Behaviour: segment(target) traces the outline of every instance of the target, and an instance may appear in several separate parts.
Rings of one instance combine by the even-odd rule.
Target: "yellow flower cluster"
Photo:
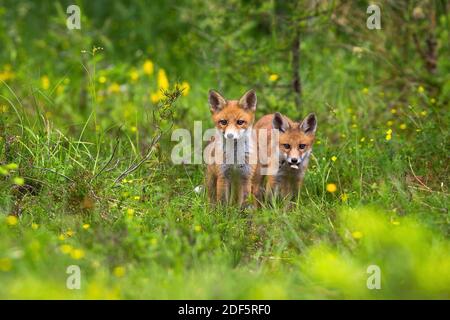
[[[14,226],[17,225],[18,221],[18,218],[17,217],[13,215],[8,215],[10,216],[7,216],[6,220],[6,224],[10,226]]]
[[[85,254],[84,250],[75,248],[68,244],[64,244],[60,246],[60,250],[62,253],[66,255],[70,255],[71,258],[75,260],[79,260],[83,258],[84,258]]]
[[[388,141],[390,141],[392,138],[392,129],[388,129],[386,132],[385,140],[386,139]]]

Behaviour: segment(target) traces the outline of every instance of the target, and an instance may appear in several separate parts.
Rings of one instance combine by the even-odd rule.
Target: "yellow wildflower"
[[[361,239],[363,237],[363,233],[359,231],[355,231],[352,233],[352,237],[355,239]]]
[[[107,79],[105,76],[100,76],[98,80],[98,82],[102,84],[106,83]]]
[[[133,131],[133,133],[137,132],[137,127],[136,126],[132,126],[130,129],[132,133]],[[123,182],[126,183],[126,181]]]
[[[369,89],[366,87],[362,89],[362,93],[364,94],[368,94],[369,93]]]
[[[70,245],[66,244],[59,246],[60,251],[64,254],[69,254],[73,251],[73,247]]]
[[[40,80],[41,82],[41,87],[45,90],[49,89],[50,85],[50,81],[48,77],[49,76],[43,75],[45,76],[42,76]]]
[[[35,223],[33,223],[32,222],[31,227],[33,230],[37,230],[39,228],[39,224]]]
[[[139,77],[139,73],[134,69],[132,70],[131,70],[129,75],[132,82],[136,82],[137,81]]]
[[[147,59],[144,63],[143,68],[145,74],[149,75],[153,74],[154,68],[153,62],[151,60]]]
[[[58,237],[58,238],[60,241],[64,241],[66,238],[64,234],[60,234]]]
[[[274,82],[278,80],[279,79],[279,75],[277,74],[271,74],[269,77],[269,81]]]
[[[2,72],[0,72],[0,81],[6,81],[14,78],[15,76],[16,75],[12,72],[11,71],[11,67],[8,63],[7,65],[5,65]]]
[[[421,116],[425,117],[427,114],[427,112],[425,111],[421,111],[420,114]]]
[[[195,232],[200,232],[202,229],[203,228],[199,225],[195,225],[194,228]]]
[[[82,225],[82,228],[86,230],[90,228],[90,224],[86,223]]]
[[[16,216],[12,215],[8,215],[6,219],[6,223],[10,226],[13,226],[17,225],[18,221],[18,218]]]
[[[154,103],[158,103],[162,95],[161,92],[155,92],[157,93],[152,93],[150,97],[150,98],[153,104]]]
[[[157,81],[159,90],[160,89],[167,90],[169,87],[169,83],[165,70],[161,68],[161,69],[158,70],[158,76]]]
[[[387,126],[392,126],[393,125],[393,121],[389,120],[388,122],[387,120]]]
[[[129,209],[128,208],[126,212],[128,216],[129,217],[133,217],[135,212],[134,209],[130,208]]]
[[[183,96],[187,96],[188,95],[190,90],[190,86],[188,82],[185,81],[181,83],[180,89],[183,90],[182,93]]]
[[[389,111],[393,114],[396,114],[397,113],[397,109],[393,108]]]
[[[72,230],[70,229],[66,231],[66,235],[69,237],[71,237],[76,233]]]
[[[342,193],[340,197],[343,202],[346,202],[348,199],[348,195],[346,193]]]
[[[120,278],[124,276],[126,272],[126,271],[125,267],[121,266],[117,266],[113,269],[113,273],[116,277]]]
[[[420,93],[424,93],[425,89],[421,86],[419,86],[417,90],[419,94]]]
[[[435,104],[436,102],[435,98],[431,98],[430,100],[431,104]]]
[[[403,123],[398,127],[402,130],[405,130],[407,127],[408,126],[404,123]]]
[[[329,193],[333,193],[337,191],[337,187],[336,184],[332,183],[330,183],[326,185],[326,191],[331,192]]]
[[[75,249],[71,251],[70,254],[73,259],[78,260],[82,259],[85,255],[85,252],[81,249]]]
[[[334,163],[337,159],[337,157],[336,156],[332,156],[331,159]]]
[[[120,91],[120,85],[117,83],[115,82],[111,84],[108,88],[108,92],[113,93],[119,93]]]
[[[134,198],[133,199],[137,201],[140,200],[140,196],[134,196]]]

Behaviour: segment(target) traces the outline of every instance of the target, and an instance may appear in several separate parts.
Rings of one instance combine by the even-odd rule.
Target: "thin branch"
[[[409,158],[408,160],[409,166],[414,177],[419,183],[421,185],[425,188],[428,190],[426,191],[432,191],[432,189],[430,188],[421,181],[416,175],[413,169]]]
[[[90,182],[91,182],[96,179],[99,175],[105,171],[105,170],[109,165],[112,161],[115,156],[116,152],[117,149],[120,141],[119,136],[118,136],[116,140],[116,144],[115,145],[111,156],[107,163],[103,166],[99,172],[92,178]]]
[[[145,156],[137,163],[131,166],[124,171],[115,179],[114,184],[116,184],[119,182],[128,175],[137,170],[142,164],[148,160],[153,153],[154,149],[154,147],[161,137],[163,132],[159,132],[153,139],[151,144]]]

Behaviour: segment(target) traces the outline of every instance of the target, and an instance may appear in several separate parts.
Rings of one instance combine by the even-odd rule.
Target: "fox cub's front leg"
[[[237,187],[238,187],[238,204],[239,206],[244,207],[250,204],[248,200],[251,193],[252,187],[252,179],[248,177],[243,177],[239,183]]]
[[[214,204],[216,202],[217,194],[216,196],[217,180],[217,176],[208,170],[207,173],[206,180],[206,184],[207,192],[210,203]]]
[[[218,203],[220,203],[224,204],[229,202],[230,192],[230,182],[227,178],[223,176],[219,176],[217,179],[216,186],[216,199]]]

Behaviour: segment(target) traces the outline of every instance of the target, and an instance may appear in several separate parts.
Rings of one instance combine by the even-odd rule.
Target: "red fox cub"
[[[264,142],[266,150],[275,150],[272,154],[268,153],[268,167],[278,166],[268,175],[265,190],[266,199],[273,195],[280,195],[284,198],[295,198],[298,194],[300,188],[308,165],[317,126],[317,121],[314,114],[309,114],[301,123],[295,122],[277,112],[277,113],[263,116],[255,125],[258,138],[260,134],[266,134],[268,138]],[[258,161],[258,166],[252,184],[252,191],[256,199],[261,200],[261,193],[264,177],[261,173],[261,161]],[[278,138],[278,145],[272,140]],[[267,147],[272,145],[274,142],[275,148]],[[271,132],[274,128],[278,132]],[[272,133],[278,133],[274,137]],[[258,148],[263,147],[258,144]]]
[[[238,205],[242,206],[247,204],[247,199],[251,192],[251,182],[256,166],[256,160],[252,165],[250,160],[253,153],[253,149],[254,139],[252,135],[252,126],[254,122],[257,100],[256,94],[254,90],[250,90],[243,95],[239,100],[227,100],[216,91],[210,89],[209,96],[209,103],[213,121],[216,128],[216,134],[211,140],[207,148],[210,148],[210,153],[205,155],[207,163],[206,182],[209,198],[211,202],[228,203],[236,196]]]

